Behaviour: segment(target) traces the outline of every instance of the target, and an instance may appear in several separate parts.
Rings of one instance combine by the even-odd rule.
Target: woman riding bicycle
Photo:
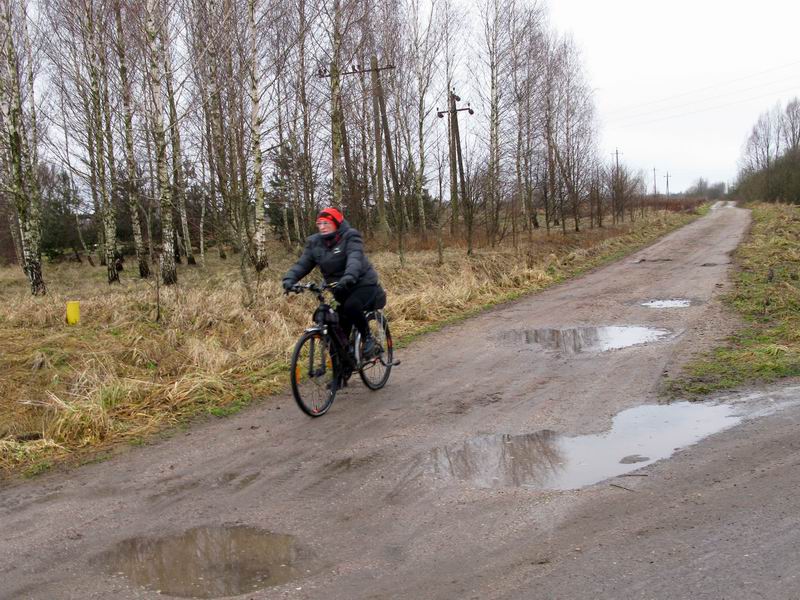
[[[316,222],[318,232],[308,238],[302,255],[283,277],[282,285],[287,292],[318,265],[327,285],[336,282],[334,296],[337,301],[340,325],[348,337],[353,325],[362,335],[364,357],[370,357],[381,350],[371,335],[364,312],[384,306],[386,299],[385,293],[379,283],[377,273],[364,253],[361,233],[350,226],[338,209],[328,207],[319,212]]]

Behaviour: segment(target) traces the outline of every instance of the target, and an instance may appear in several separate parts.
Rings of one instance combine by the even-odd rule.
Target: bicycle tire
[[[324,415],[330,408],[334,401],[338,385],[338,379],[328,339],[320,330],[306,331],[299,339],[295,347],[292,357],[290,371],[291,386],[294,398],[299,408],[310,417],[318,417]]]
[[[359,354],[359,374],[365,386],[374,391],[381,389],[385,386],[389,378],[393,364],[393,345],[388,323],[382,312],[376,311],[367,316],[368,325],[375,340],[380,346],[381,352],[375,357],[366,360],[362,359],[360,334],[358,337],[356,346]]]

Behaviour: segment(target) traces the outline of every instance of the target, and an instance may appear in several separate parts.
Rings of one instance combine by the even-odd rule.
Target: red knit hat
[[[326,220],[334,224],[337,229],[341,224],[344,218],[341,212],[335,208],[331,207],[327,207],[320,211],[317,217],[316,221]]]

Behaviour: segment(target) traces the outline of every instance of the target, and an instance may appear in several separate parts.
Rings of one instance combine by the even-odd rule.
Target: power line
[[[662,98],[642,103],[638,103],[617,109],[613,112],[639,109],[641,107],[668,101],[685,96],[712,89],[763,75],[763,74],[777,71],[795,66],[800,65],[800,61],[796,61],[781,66],[772,68],[729,80],[725,80],[699,88],[676,94]]]
[[[655,115],[668,111],[686,107],[690,107],[695,104],[705,103],[720,99],[723,99],[732,95],[751,91],[757,89],[763,90],[766,86],[771,86],[779,84],[783,85],[791,81],[797,82],[798,89],[800,89],[800,79],[793,79],[782,79],[745,88],[738,90],[732,90],[728,92],[700,99],[694,100],[671,106],[653,109],[641,112],[635,112],[631,114],[610,117],[610,121],[622,121]],[[618,112],[616,108],[611,114]]]
[[[742,100],[691,111],[687,111],[667,116],[628,123],[617,121],[616,123],[613,119],[610,121],[615,127],[624,128],[635,127],[672,119],[715,110],[749,102],[766,97],[774,97],[778,95],[793,92],[797,93],[800,89],[794,86],[793,88],[776,92],[772,92],[752,97]]]

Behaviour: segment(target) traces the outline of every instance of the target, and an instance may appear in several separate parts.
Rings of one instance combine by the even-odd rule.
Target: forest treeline
[[[739,166],[738,181],[732,193],[747,200],[752,200],[800,204],[800,99],[794,97],[784,108],[779,104],[759,116],[745,142]]]
[[[632,217],[646,191],[644,176],[599,156],[593,98],[575,43],[552,28],[544,4],[534,0],[480,0],[477,4],[443,0],[0,0],[0,105],[0,180],[0,230],[31,283],[32,294],[46,293],[41,257],[68,253],[104,264],[111,284],[119,279],[121,253],[136,257],[129,269],[146,278],[157,272],[165,285],[177,281],[176,261],[196,264],[212,246],[217,253],[237,252],[244,273],[268,266],[266,239],[277,235],[289,248],[297,245],[312,229],[318,208],[332,203],[369,236],[392,243],[401,254],[409,239],[461,245],[470,253],[476,244],[523,243],[535,228],[574,230]]]

